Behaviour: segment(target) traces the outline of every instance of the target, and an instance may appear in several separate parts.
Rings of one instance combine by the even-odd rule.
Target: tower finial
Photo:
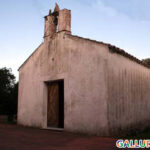
[[[55,3],[55,7],[54,12],[59,12],[60,9],[57,3]]]
[[[50,16],[52,12],[50,8],[49,13]]]

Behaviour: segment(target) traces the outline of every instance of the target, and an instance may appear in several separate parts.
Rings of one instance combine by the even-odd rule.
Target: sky
[[[131,54],[140,59],[150,58],[150,0],[0,0],[0,68],[4,67],[11,68],[18,81],[18,69],[21,65],[31,54],[43,41],[44,29],[44,16],[48,14],[50,8],[53,10],[56,2],[57,2],[61,9],[66,8],[71,10],[72,14],[72,34],[79,36],[109,43],[123,49],[127,52]]]

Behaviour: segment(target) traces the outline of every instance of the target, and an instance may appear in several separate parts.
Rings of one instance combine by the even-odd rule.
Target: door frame
[[[46,82],[47,94],[47,98],[46,100],[47,102],[46,101],[47,105],[46,111],[47,109],[46,116],[46,125],[48,129],[59,129],[57,130],[61,129],[59,130],[64,129],[64,86],[64,79],[57,79],[59,80],[54,80],[46,81],[45,84]],[[63,114],[61,114],[63,116],[60,117],[60,113],[59,114],[59,121],[62,121],[61,125],[62,123],[62,125],[55,128],[56,127],[49,127],[48,125],[48,121],[47,116],[48,118],[47,114],[48,116],[48,103],[49,93],[48,89],[50,84],[52,84],[53,83],[58,83],[59,89],[59,94],[60,92],[60,82],[62,85],[62,94],[61,99],[63,102],[63,106],[61,106],[62,107],[61,110],[62,108],[61,112],[62,110],[63,112],[62,111]],[[60,93],[59,95],[59,102],[60,100]],[[60,104],[59,105],[59,110],[60,112]],[[62,120],[60,120],[61,117]]]

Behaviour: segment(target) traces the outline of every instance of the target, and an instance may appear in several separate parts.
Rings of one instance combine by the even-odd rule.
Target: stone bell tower
[[[61,11],[59,7],[57,3],[53,12],[50,9],[49,14],[50,15],[45,16],[45,27],[44,36],[44,40],[49,40],[58,32],[59,32],[63,31],[69,33],[67,34],[71,34],[71,11],[67,9],[62,9]]]

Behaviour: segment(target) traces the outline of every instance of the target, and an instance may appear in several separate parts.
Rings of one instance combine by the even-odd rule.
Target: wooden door
[[[47,119],[47,126],[50,127],[58,127],[59,125],[59,86],[58,82],[53,82],[55,83],[50,83],[50,85],[48,87],[48,104]]]

